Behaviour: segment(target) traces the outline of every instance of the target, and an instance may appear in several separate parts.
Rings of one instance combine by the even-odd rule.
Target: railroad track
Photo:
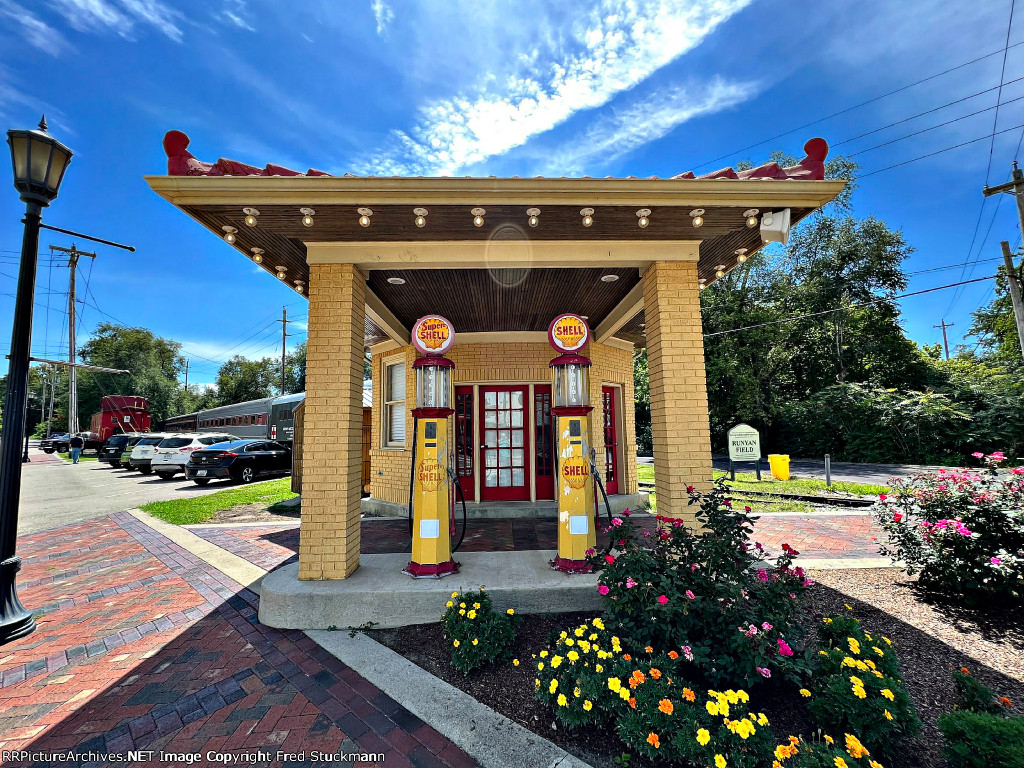
[[[735,499],[749,498],[755,499],[760,503],[780,503],[788,501],[799,501],[830,506],[857,508],[865,508],[874,505],[874,500],[851,497],[814,495],[810,494],[796,494],[749,490],[743,489],[730,495]],[[656,488],[653,483],[641,482],[637,484],[640,490],[652,491]]]

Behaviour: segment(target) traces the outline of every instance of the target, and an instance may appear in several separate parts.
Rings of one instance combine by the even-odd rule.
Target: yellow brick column
[[[304,410],[303,481],[299,557],[299,578],[304,580],[345,579],[359,566],[360,530],[362,396],[365,302],[365,282],[354,266],[347,264],[311,264],[310,271],[307,359],[307,392]]]
[[[687,484],[702,490],[709,490],[712,478],[709,420],[697,274],[697,265],[693,262],[655,262],[643,275],[644,302],[650,385],[651,413],[658,513],[694,521],[694,508],[688,505]]]

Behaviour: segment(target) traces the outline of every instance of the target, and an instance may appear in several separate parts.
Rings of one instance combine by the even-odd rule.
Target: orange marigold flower
[[[798,743],[799,745],[799,738],[792,735],[791,736],[790,734],[789,739],[790,744],[794,746],[795,747]]]
[[[644,651],[649,654],[654,652],[653,651],[653,647],[649,646],[645,646]]]
[[[646,676],[639,670],[635,670],[632,674],[632,678],[637,680],[638,683],[642,683],[646,681]]]
[[[626,653],[628,654],[623,654],[622,658],[627,661],[631,661],[632,660],[630,654]]]
[[[695,693],[690,689],[684,687],[682,694],[684,699],[692,703],[695,699]]]
[[[970,674],[969,670],[965,667],[960,667],[960,672],[965,675],[970,675]]]
[[[649,672],[650,676],[656,680],[661,678],[662,674],[659,670],[655,668],[651,668]]]
[[[674,707],[672,703],[669,699],[662,699],[659,703],[659,710],[667,715],[671,715],[674,711]]]
[[[1000,697],[999,701],[1006,707],[1008,707],[1012,706],[1012,702],[1008,697],[1002,696],[1004,697]]]
[[[660,739],[656,733],[650,732],[646,740],[646,741],[657,750],[660,746]]]
[[[631,697],[627,700],[631,708],[635,709],[636,707],[636,701],[635,697]]]
[[[673,650],[668,653],[669,658],[673,660],[674,660],[678,659],[679,655],[676,651]]]

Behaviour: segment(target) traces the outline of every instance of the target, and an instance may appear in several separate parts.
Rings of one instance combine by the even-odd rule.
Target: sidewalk
[[[269,629],[256,622],[256,595],[127,513],[118,514],[26,537],[18,545],[25,564],[19,578],[20,599],[37,614],[37,632],[0,649],[0,750],[65,751],[104,753],[143,749],[206,754],[207,750],[241,753],[265,750],[384,753],[384,760],[364,764],[400,768],[459,768],[477,765],[467,754],[300,632]],[[241,762],[258,767],[281,764],[274,760]],[[48,761],[10,763],[14,765],[49,765]],[[105,762],[71,762],[66,765],[101,765]]]

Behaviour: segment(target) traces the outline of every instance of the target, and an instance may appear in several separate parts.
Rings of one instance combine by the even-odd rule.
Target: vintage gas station
[[[582,559],[607,511],[638,508],[632,360],[636,349],[647,348],[658,513],[692,521],[686,487],[707,488],[712,474],[699,293],[837,195],[844,183],[823,180],[827,143],[812,138],[800,163],[668,178],[418,178],[337,176],[229,161],[201,162],[189,152],[185,134],[171,130],[164,139],[169,174],[146,177],[151,189],[310,301],[299,560],[264,579],[259,618],[270,625],[302,628],[355,626],[372,619],[388,626],[436,619],[437,605],[422,596],[432,591],[496,585],[524,611],[586,608],[595,591]],[[558,516],[558,552],[453,553],[465,506],[468,528],[476,517]],[[408,515],[411,521],[409,554],[359,556],[363,515]],[[373,392],[369,498],[361,498],[362,388],[366,356],[371,360]]]

